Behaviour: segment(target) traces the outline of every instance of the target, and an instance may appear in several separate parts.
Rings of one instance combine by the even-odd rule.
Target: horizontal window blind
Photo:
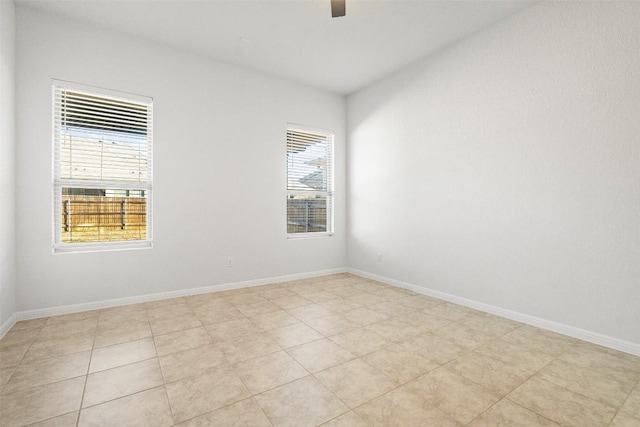
[[[54,81],[53,92],[54,193],[54,248],[71,243],[81,244],[120,241],[151,241],[152,146],[152,99],[137,96],[113,95],[113,91],[107,91]]]
[[[151,181],[150,173],[151,145],[151,105],[123,101],[115,98],[101,97],[56,86],[54,92],[54,135],[58,157],[55,162],[59,165],[59,179],[128,182],[142,183]]]
[[[309,130],[302,128],[289,126],[287,130],[287,231],[289,235],[296,235],[310,233],[332,233],[333,197],[333,134],[329,132]]]

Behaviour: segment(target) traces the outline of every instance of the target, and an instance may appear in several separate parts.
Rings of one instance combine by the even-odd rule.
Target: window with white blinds
[[[152,185],[152,99],[55,80],[53,86],[54,239],[53,246],[56,252],[141,247],[150,247],[152,239],[151,215]]]
[[[287,233],[289,237],[302,237],[324,235],[332,235],[333,228],[333,133],[289,124],[287,131]]]

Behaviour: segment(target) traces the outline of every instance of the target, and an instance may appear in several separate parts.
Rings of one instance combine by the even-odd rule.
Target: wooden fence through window
[[[287,198],[287,233],[293,233],[316,232],[323,232],[327,231],[327,203],[326,199],[297,199]]]
[[[62,242],[79,242],[125,240],[141,240],[146,239],[146,198],[140,197],[73,196],[62,196],[61,214]]]

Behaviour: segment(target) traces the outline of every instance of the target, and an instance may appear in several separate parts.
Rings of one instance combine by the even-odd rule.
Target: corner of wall
[[[15,7],[12,1],[0,1],[0,50],[1,54],[0,89],[0,204],[0,225],[0,286],[0,337],[4,335],[15,322],[16,305],[15,232],[15,33]]]

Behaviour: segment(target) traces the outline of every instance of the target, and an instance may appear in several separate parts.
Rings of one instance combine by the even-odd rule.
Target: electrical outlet
[[[382,262],[382,253],[378,253],[377,258],[377,262]]]
[[[227,257],[227,267],[232,267],[233,265],[233,258],[229,257],[228,259]]]

